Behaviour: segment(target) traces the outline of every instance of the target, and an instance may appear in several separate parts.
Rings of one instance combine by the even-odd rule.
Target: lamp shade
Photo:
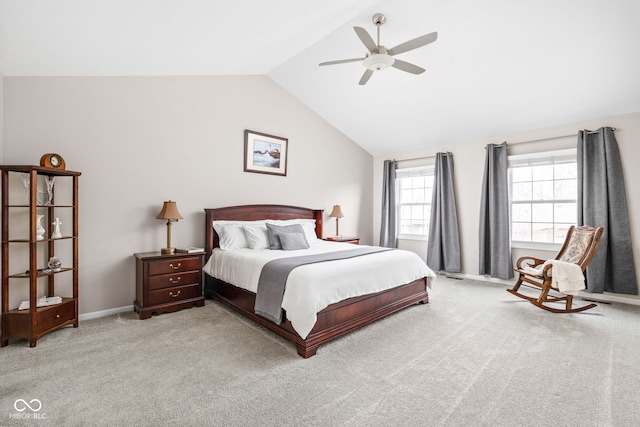
[[[162,209],[155,219],[161,219],[172,220],[176,221],[184,218],[180,214],[177,208],[175,201],[168,201],[164,202]]]
[[[334,205],[332,210],[329,216],[331,217],[340,218],[344,217],[344,216],[339,205]]]

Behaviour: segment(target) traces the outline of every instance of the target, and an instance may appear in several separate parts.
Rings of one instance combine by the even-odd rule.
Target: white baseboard
[[[606,303],[614,303],[614,302],[640,306],[640,299],[625,297],[621,297],[616,295],[608,294],[595,294],[583,292],[580,292],[578,296],[584,300]]]
[[[513,280],[509,280],[501,279],[493,277],[481,275],[474,275],[459,273],[440,273],[447,277],[458,278],[462,278],[487,282],[502,284],[506,286],[512,286],[514,282]]]
[[[619,296],[610,294],[594,294],[581,292],[578,297],[583,299],[606,303],[610,303],[615,302],[633,305],[640,305],[640,299]],[[509,287],[515,283],[515,279],[511,280],[500,279],[488,276],[457,273],[438,273],[444,276],[455,278],[462,278],[500,284]],[[94,319],[104,317],[121,313],[133,311],[133,305],[109,309],[79,315],[79,321]]]
[[[576,297],[586,300],[590,300],[598,302],[609,303],[615,302],[633,305],[640,305],[640,299],[636,298],[620,296],[608,293],[602,294],[595,294],[584,292],[580,292]],[[488,276],[478,275],[473,275],[458,273],[444,273],[445,276],[456,278],[463,278],[494,283],[502,284],[510,287],[514,284],[516,279],[510,280],[501,279]]]
[[[133,311],[133,304],[128,306],[120,307],[111,309],[103,310],[79,315],[78,320],[81,321],[94,319],[104,317],[121,313]]]

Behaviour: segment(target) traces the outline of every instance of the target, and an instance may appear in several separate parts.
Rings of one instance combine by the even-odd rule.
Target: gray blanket
[[[392,250],[391,248],[375,247],[362,247],[343,251],[326,253],[280,259],[270,261],[264,265],[259,278],[254,309],[255,313],[276,323],[280,324],[282,320],[282,311],[281,306],[287,279],[291,271],[299,266],[315,263],[352,258],[364,255],[385,251]]]

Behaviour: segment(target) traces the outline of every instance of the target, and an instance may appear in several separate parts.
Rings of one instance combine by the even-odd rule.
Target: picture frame
[[[288,139],[286,138],[249,130],[245,130],[244,137],[245,142],[244,157],[244,171],[249,172],[285,176],[287,175],[288,145]]]

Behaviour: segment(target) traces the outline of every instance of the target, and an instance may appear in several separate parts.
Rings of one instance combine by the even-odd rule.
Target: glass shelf
[[[71,205],[58,205],[55,204],[51,205],[37,205],[34,207],[39,208],[72,208],[75,206]],[[9,204],[11,205],[7,205],[7,207],[12,208],[30,208],[30,204]]]
[[[49,271],[45,273],[44,271],[49,270],[47,269],[40,269],[38,270],[37,277],[45,277],[61,273],[63,272],[72,271],[75,269],[73,268],[61,268],[60,270],[56,271]],[[21,273],[7,276],[10,278],[29,278],[31,277],[29,273],[30,272],[23,272],[25,273]]]
[[[69,304],[67,303],[73,302],[74,298],[62,297],[62,302],[58,304],[54,304],[46,306],[41,306],[36,308],[36,313],[41,313],[45,311],[56,309],[60,307],[64,304]],[[17,314],[22,315],[26,315],[24,316],[31,314],[29,309],[20,310],[17,308],[9,310],[9,313]]]
[[[52,241],[56,241],[68,239],[74,239],[77,237],[75,236],[62,236],[64,237],[56,238],[51,238],[32,241],[28,238],[24,239],[11,239],[6,242],[10,243],[30,243],[34,242],[35,243]]]

